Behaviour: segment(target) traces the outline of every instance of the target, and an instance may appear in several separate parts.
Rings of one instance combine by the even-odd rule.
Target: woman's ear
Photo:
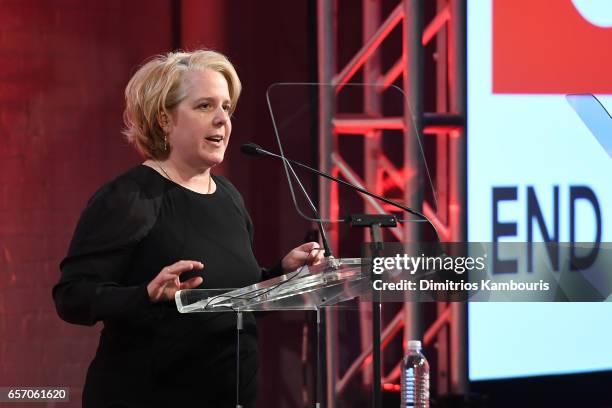
[[[170,133],[171,127],[171,118],[166,112],[162,111],[158,113],[158,121],[160,126],[166,134]]]

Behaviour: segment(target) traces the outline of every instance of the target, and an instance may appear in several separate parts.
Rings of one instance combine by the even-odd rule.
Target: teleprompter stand
[[[372,407],[377,408],[382,408],[381,359],[381,344],[380,340],[381,320],[381,311],[380,292],[373,290],[372,297],[372,323],[373,377],[373,394]],[[372,260],[382,255],[383,246],[382,233],[381,227],[396,227],[397,223],[397,218],[393,215],[385,214],[369,215],[360,214],[349,216],[350,225],[353,227],[370,228]],[[371,282],[375,281],[375,276],[373,268],[373,261],[370,265],[369,277]]]

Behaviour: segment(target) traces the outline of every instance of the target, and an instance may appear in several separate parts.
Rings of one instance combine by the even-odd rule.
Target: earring
[[[168,135],[164,134],[164,143],[163,150],[165,151],[169,150],[167,148],[168,143],[167,142],[167,136]]]

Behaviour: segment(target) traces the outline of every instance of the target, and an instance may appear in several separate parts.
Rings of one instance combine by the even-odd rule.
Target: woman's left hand
[[[322,262],[324,255],[324,251],[319,246],[318,242],[308,242],[297,247],[290,251],[282,260],[282,267],[284,272],[292,272],[305,265],[315,265]]]

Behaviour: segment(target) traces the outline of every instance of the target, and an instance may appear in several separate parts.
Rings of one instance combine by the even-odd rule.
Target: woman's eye
[[[208,103],[203,103],[205,104],[201,104],[197,107],[200,109],[209,109],[211,105]]]
[[[231,107],[230,105],[226,105],[224,106],[223,107],[224,111],[228,112],[231,111]]]

